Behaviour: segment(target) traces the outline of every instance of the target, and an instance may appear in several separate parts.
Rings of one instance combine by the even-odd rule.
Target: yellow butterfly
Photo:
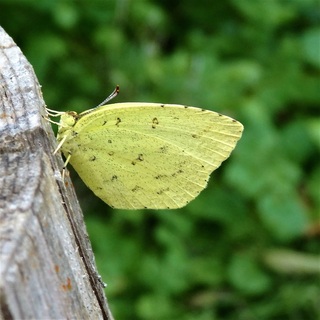
[[[69,161],[86,185],[100,198],[113,208],[130,209],[170,209],[183,207],[196,197],[206,186],[211,172],[218,168],[223,161],[228,158],[242,134],[243,128],[242,124],[231,118],[211,111],[189,106],[155,103],[136,102],[102,105],[78,114],[74,111],[66,112],[59,112],[48,109],[49,116],[61,116],[57,138],[59,144],[56,151],[60,148],[67,159],[66,165]],[[102,103],[106,102],[118,93],[119,87]]]

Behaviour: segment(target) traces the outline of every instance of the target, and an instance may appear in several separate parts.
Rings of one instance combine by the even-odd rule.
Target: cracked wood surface
[[[71,181],[67,177],[63,183],[61,177],[62,159],[52,154],[56,143],[50,124],[45,119],[45,106],[38,81],[31,66],[15,43],[0,26],[0,94],[1,98],[0,109],[0,319],[113,319],[104,294],[103,284],[97,272],[93,254],[81,211]]]

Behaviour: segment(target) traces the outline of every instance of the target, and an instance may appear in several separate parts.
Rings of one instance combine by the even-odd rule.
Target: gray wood
[[[0,201],[0,319],[113,319],[104,294],[103,284],[97,272],[93,254],[80,208],[71,182],[68,177],[63,182],[61,176],[62,160],[60,155],[56,156],[52,155],[56,142],[51,127],[46,118],[45,106],[38,81],[31,66],[11,38],[0,28]]]

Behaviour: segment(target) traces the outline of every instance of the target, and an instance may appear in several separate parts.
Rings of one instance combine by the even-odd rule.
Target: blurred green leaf
[[[285,241],[291,240],[302,235],[308,225],[308,220],[306,212],[295,193],[270,193],[261,198],[260,202],[258,204],[262,221],[274,236],[280,240]]]
[[[320,150],[320,119],[318,118],[310,118],[307,124],[308,133],[309,133],[311,138],[314,142],[315,143],[317,148]]]
[[[245,294],[254,295],[259,295],[265,292],[270,288],[271,282],[270,278],[264,273],[257,263],[254,258],[249,255],[241,254],[236,254],[232,259],[228,268],[228,276],[230,283]]]
[[[320,68],[320,28],[315,28],[313,29],[307,30],[303,36],[302,37],[302,46],[305,59],[310,63],[314,64],[316,67]]]

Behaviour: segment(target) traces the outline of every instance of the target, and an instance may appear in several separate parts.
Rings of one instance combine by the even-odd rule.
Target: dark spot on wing
[[[154,130],[159,123],[158,119],[156,117],[154,118],[153,118],[152,123],[152,127]]]
[[[161,153],[167,153],[168,151],[168,147],[169,146],[165,145],[159,148],[159,149]]]
[[[144,159],[143,154],[138,154],[138,157],[130,163],[132,163],[132,165],[137,165],[135,164],[139,161],[140,162],[144,161]]]
[[[171,175],[173,177],[175,177],[179,174],[183,173],[183,171],[184,170],[180,169],[178,170]]]
[[[168,176],[166,175],[158,174],[160,175],[155,176],[155,179],[159,180],[160,179],[165,178]]]
[[[105,119],[104,122],[103,121],[102,126],[104,126],[107,122]]]
[[[167,188],[163,189],[160,189],[160,190],[156,192],[159,196],[160,195],[170,190],[168,186]]]
[[[112,182],[116,181],[118,179],[117,175],[113,175],[111,179]]]
[[[89,160],[90,161],[95,161],[96,159],[96,155],[95,157],[94,155],[90,157]]]
[[[121,121],[122,120],[118,117],[117,119],[116,126],[120,126],[119,125]]]
[[[108,143],[112,143],[112,139],[111,141],[109,138]]]
[[[137,185],[136,185],[132,190],[132,192],[137,192],[138,191],[143,189],[139,186]]]

